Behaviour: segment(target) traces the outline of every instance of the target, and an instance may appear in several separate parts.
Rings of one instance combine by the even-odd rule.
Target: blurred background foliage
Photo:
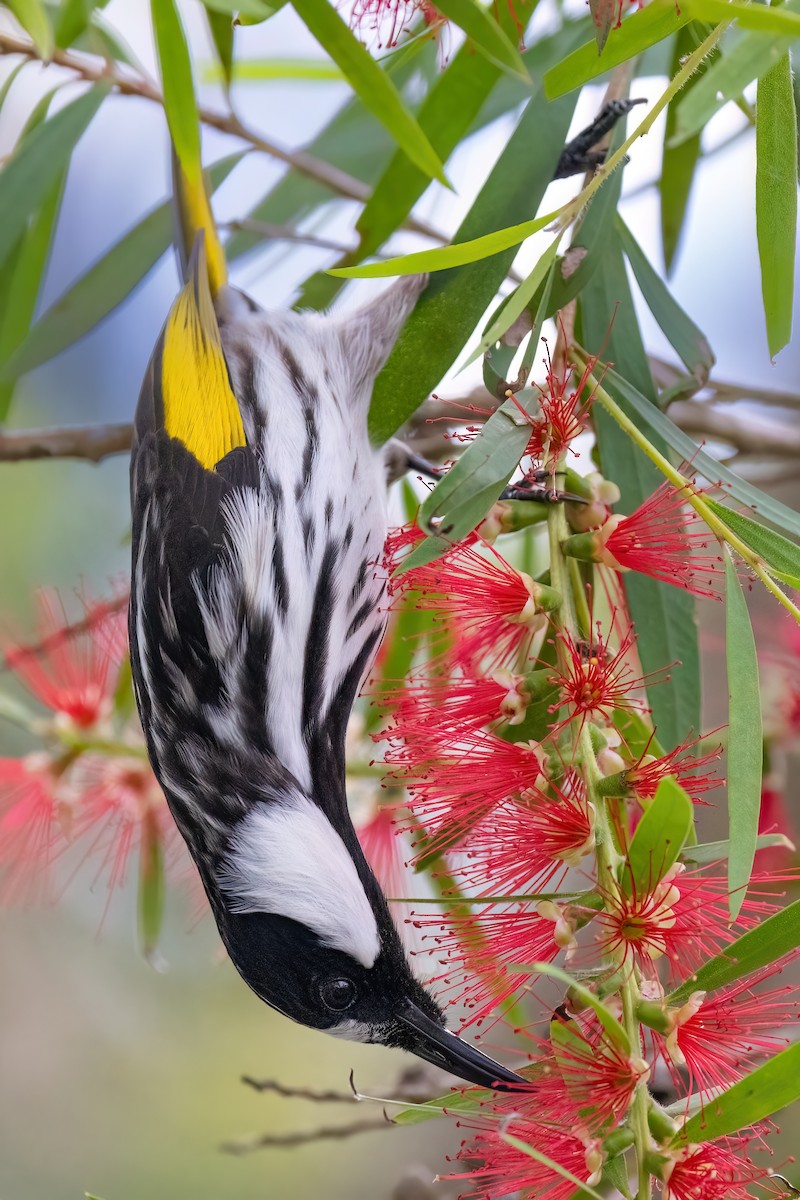
[[[211,923],[196,920],[185,897],[169,898],[158,973],[131,950],[136,907],[134,879],[113,900],[79,873],[55,907],[2,912],[0,1010],[0,1195],[17,1200],[54,1200],[90,1190],[106,1200],[143,1196],[330,1196],[331,1200],[425,1195],[405,1178],[412,1163],[429,1179],[458,1134],[435,1125],[234,1158],[219,1153],[219,1143],[252,1130],[288,1131],[362,1118],[363,1109],[332,1109],[255,1093],[238,1082],[242,1072],[346,1091],[350,1066],[362,1091],[383,1095],[404,1062],[380,1049],[339,1043],[290,1024],[261,1005],[220,958]],[[619,30],[616,7],[593,5],[594,24],[584,5],[541,0],[524,35],[532,83],[519,79],[514,16],[501,0],[496,15],[509,36],[460,58],[461,31],[421,5],[388,60],[410,113],[459,62],[465,90],[446,98],[440,149],[452,191],[433,183],[405,157],[359,224],[366,253],[406,253],[434,243],[418,230],[398,230],[404,194],[419,226],[452,237],[515,129],[528,94],[540,94],[544,70],[594,41],[585,85],[561,121],[573,133],[592,121],[608,84],[653,104],[717,19],[726,21],[713,62],[728,61],[727,105],[695,75],[694,132],[661,155],[679,119],[676,104],[631,148],[618,209],[661,278],[701,327],[717,358],[711,380],[732,386],[685,395],[679,423],[787,504],[797,505],[799,346],[790,338],[794,228],[787,194],[785,85],[764,102],[785,134],[772,145],[763,122],[758,153],[779,163],[779,188],[756,199],[755,83],[794,45],[795,24],[753,29],[738,4],[739,28],[709,0],[656,8],[666,34],[643,45],[627,30],[649,10],[627,12]],[[374,115],[330,123],[354,95],[331,53],[308,30],[318,24],[320,7],[307,1],[274,12],[261,0],[238,4],[187,1],[179,7],[189,37],[199,105],[224,116],[235,137],[207,122],[202,129],[205,165],[239,149],[248,151],[214,196],[215,213],[228,235],[233,279],[268,307],[329,303],[341,282],[320,273],[335,261],[353,262],[360,203],[298,173],[295,150],[304,147],[357,182],[365,199],[393,158],[393,132]],[[1,290],[4,431],[129,421],[143,370],[179,280],[172,257],[165,253],[118,308],[105,315],[113,289],[104,283],[94,328],[56,355],[35,324],[169,192],[168,136],[162,107],[143,97],[110,93],[70,155],[56,224],[25,290],[6,256]],[[70,603],[80,590],[99,596],[128,571],[127,460],[118,454],[98,464],[72,459],[0,463],[0,510],[4,514],[0,603],[7,631],[30,633],[34,590],[54,584]],[[149,5],[142,0],[17,2],[0,7],[0,155],[10,155],[54,85],[50,117],[76,98],[76,71],[56,65],[64,53],[93,70],[151,82],[157,77]],[[721,611],[703,604],[700,643],[705,689],[704,728],[726,721]],[[636,315],[647,351],[672,365],[660,387],[684,374],[661,326],[636,292]],[[787,656],[774,610],[758,599],[754,618],[761,651]],[[471,236],[523,219],[500,200],[519,187],[513,159],[507,184]],[[479,362],[431,380],[446,396],[463,397],[482,385]],[[397,6],[376,30],[374,4],[363,4],[357,29],[385,57]],[[514,268],[525,278],[553,237],[544,230],[521,247]],[[551,186],[539,208],[546,213],[568,202],[579,186],[564,180]],[[32,746],[24,733],[0,726],[0,754],[21,754]],[[48,360],[31,370],[6,369],[20,345]],[[356,281],[342,295],[341,304],[353,307],[380,285]],[[487,281],[477,299],[475,324],[492,303],[496,286]],[[413,121],[405,126],[406,147],[425,159]],[[781,786],[791,809],[798,797],[786,783],[788,759],[781,765]],[[611,323],[616,299],[609,283],[603,330]],[[476,109],[459,131],[456,104]],[[799,23],[798,5],[788,0],[780,12]],[[705,835],[725,836],[713,811]],[[362,99],[375,81],[360,66]],[[464,339],[443,350],[449,368]],[[775,265],[762,300],[762,266]],[[480,77],[487,102],[469,95]],[[87,326],[85,295],[73,307]],[[440,9],[464,20],[465,4]],[[424,396],[399,399],[407,411]],[[42,210],[26,215],[28,234]],[[237,7],[245,24],[230,25]]]

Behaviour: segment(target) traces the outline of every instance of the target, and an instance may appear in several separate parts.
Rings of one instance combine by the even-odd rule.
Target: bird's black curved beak
[[[396,1016],[409,1033],[403,1044],[405,1048],[419,1057],[450,1072],[460,1078],[482,1087],[506,1091],[530,1087],[529,1083],[523,1077],[504,1067],[487,1056],[430,1017],[411,1001],[407,1001]]]

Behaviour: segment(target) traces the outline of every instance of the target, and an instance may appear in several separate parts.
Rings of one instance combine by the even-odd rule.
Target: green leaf
[[[658,438],[663,440],[681,459],[692,462],[698,473],[714,481],[735,499],[785,531],[800,537],[800,514],[748,483],[727,467],[703,451],[695,441],[676,426],[665,413],[645,398],[638,389],[610,368],[604,378],[604,386],[613,388],[614,397],[627,414],[638,416]]]
[[[694,991],[715,991],[778,960],[800,946],[800,901],[799,899],[746,932],[696,971],[689,979],[671,992],[665,999],[665,1004],[671,1007],[682,1006]]]
[[[495,257],[437,275],[421,296],[375,386],[369,420],[370,436],[376,444],[385,442],[436,387],[475,328],[504,279],[514,255],[513,248]],[[455,242],[469,242],[508,220],[515,220],[537,208],[552,177],[564,143],[574,105],[571,97],[550,106],[539,92],[529,102],[507,144],[455,236]]]
[[[63,108],[29,135],[7,162],[0,173],[0,211],[4,215],[0,227],[0,264],[4,263],[12,248],[26,229],[31,212],[39,209],[66,169],[75,145],[86,129],[109,92],[109,84],[97,85]]]
[[[741,28],[763,31],[767,33],[793,35],[796,39],[800,34],[800,16],[787,10],[784,6],[774,8],[758,4],[750,5],[739,3],[734,0],[687,0],[685,8],[690,17],[714,24],[720,23],[727,24],[735,19]]]
[[[84,336],[126,299],[167,250],[172,242],[172,202],[167,201],[150,212],[85,273],[41,316],[17,350],[0,369],[0,382],[11,380],[49,360]],[[208,172],[213,188],[218,187],[244,155],[240,151],[214,164]]]
[[[520,77],[525,81],[529,81],[529,75],[517,48],[494,18],[490,9],[485,8],[475,0],[442,0],[442,4],[437,4],[437,10],[460,28],[474,44],[490,61]]]
[[[415,1104],[393,1115],[393,1123],[404,1126],[413,1126],[450,1114],[464,1114],[475,1113],[493,1095],[489,1089],[471,1089],[467,1092],[454,1091],[423,1104]]]
[[[800,589],[800,546],[743,514],[731,509],[706,496],[704,501],[736,535],[761,558],[772,574],[793,588]]]
[[[670,0],[655,0],[651,4],[627,17],[618,28],[611,31],[602,54],[598,55],[596,41],[592,40],[565,57],[544,76],[545,95],[553,99],[580,88],[586,83],[634,57],[674,33],[691,19],[682,4],[679,12]]]
[[[490,351],[528,307],[539,289],[546,286],[546,281],[553,282],[553,266],[562,235],[560,232],[541,256],[531,272],[503,302],[495,317],[483,334],[479,343],[464,365],[466,367]],[[537,322],[540,327],[545,315],[543,310],[542,321]],[[535,340],[539,340],[538,334]]]
[[[151,0],[151,11],[164,98],[164,106],[172,142],[183,172],[191,183],[199,182],[201,174],[201,141],[189,50],[181,19],[174,0]]]
[[[756,218],[763,301],[770,354],[773,358],[791,339],[794,289],[794,270],[797,224],[797,121],[793,92],[790,56],[787,51],[777,64],[763,76],[758,85],[756,109]],[[795,17],[800,31],[800,17]]]
[[[741,908],[751,876],[756,847],[761,796],[763,753],[761,704],[757,652],[746,601],[728,549],[724,550],[726,579],[726,653],[729,709],[727,757],[729,828],[730,847],[728,861],[729,906],[732,920],[736,918]]]
[[[142,823],[139,868],[138,912],[138,931],[141,952],[149,962],[154,960],[163,921],[165,889],[163,850],[157,825],[153,819],[147,819]]]
[[[796,40],[796,36],[780,37],[766,37],[761,33],[747,33],[733,46],[709,65],[703,75],[691,81],[677,102],[675,127],[671,134],[671,142],[673,146],[700,135],[710,120],[727,101],[737,100],[751,81],[761,77],[775,65]],[[784,9],[800,13],[800,0],[787,0]]]
[[[706,1142],[744,1129],[778,1112],[800,1098],[800,1041],[780,1052],[720,1095],[706,1101],[702,1110],[689,1118],[674,1140],[678,1144]]]
[[[426,174],[449,186],[439,158],[415,119],[406,108],[400,95],[389,77],[372,58],[328,0],[293,0],[293,7],[309,30],[341,69],[366,108],[384,124],[397,143],[414,163]]]
[[[259,23],[266,20],[282,7],[288,0],[272,0],[268,3],[264,0],[202,0],[205,8],[230,17],[245,18],[241,24]]]
[[[684,847],[682,854],[682,859],[700,865],[704,865],[724,860],[728,858],[730,850],[730,843],[728,839],[714,842],[702,843],[697,845]],[[786,835],[778,833],[759,835],[756,844],[756,851],[769,848],[783,848],[789,850],[794,850],[795,846]]]
[[[233,77],[234,31],[233,21],[229,15],[211,10],[207,8],[206,18],[214,45],[217,56],[219,68],[226,90],[230,89]],[[242,64],[237,62],[237,78],[241,78],[238,74]]]
[[[423,530],[437,530],[416,546],[398,568],[397,574],[433,561],[470,533],[483,519],[504,488],[518,464],[530,437],[529,405],[538,403],[532,391],[526,403],[524,392],[514,399],[508,399],[490,417],[477,437],[442,478],[421,506],[418,522]],[[547,286],[530,337],[538,343],[550,290]],[[552,269],[557,240],[545,254],[544,272]]]
[[[95,8],[100,9],[104,7],[108,0],[96,5],[90,0],[64,0],[59,9],[55,29],[55,42],[61,48],[71,47],[75,42],[88,28]]]
[[[686,792],[674,779],[668,777],[661,780],[651,804],[646,808],[630,843],[622,875],[621,882],[627,894],[642,895],[652,891],[655,886],[668,872],[678,859],[693,823],[692,802]]]
[[[663,756],[664,752],[663,748],[656,737],[651,725],[647,723],[640,713],[633,709],[615,709],[613,715],[613,723],[632,759],[636,760],[646,752],[657,758]]]
[[[50,59],[55,45],[53,32],[47,12],[41,0],[5,0],[8,6],[21,26],[30,37],[33,42],[39,57],[46,62]]]
[[[306,82],[321,81],[340,81],[345,78],[340,68],[326,59],[278,58],[263,58],[261,59],[238,59],[232,68],[232,77],[238,82],[258,82],[276,80],[294,80]],[[203,79],[212,81],[219,78],[219,71],[212,66],[203,71]],[[232,31],[233,25],[219,14],[209,14],[209,18],[213,16],[225,22],[226,26]]]
[[[628,1034],[613,1013],[601,999],[584,984],[559,967],[547,962],[536,962],[526,965],[512,964],[511,971],[529,974],[534,973],[554,978],[565,984],[579,1001],[594,1011],[609,1040],[619,1047],[626,1054],[631,1054],[631,1043]]]
[[[700,673],[694,598],[688,593],[632,572],[624,577],[624,585],[638,637],[638,651],[644,672],[657,671],[672,663],[670,686],[654,685],[647,689],[658,739],[666,751],[672,750],[684,739],[688,730],[700,728]],[[643,408],[659,415],[645,350],[643,346],[618,237],[613,228],[608,231],[606,257],[578,298],[583,343],[589,351],[601,352],[617,365],[620,374],[608,370],[603,383],[620,401],[622,388],[635,390]],[[614,421],[596,406],[595,414],[603,473],[620,486],[623,498],[621,510],[629,514],[655,491],[663,477],[642,453],[633,447]],[[617,315],[609,334],[609,324],[616,307]]]
[[[637,243],[624,221],[617,214],[616,227],[625,254],[632,268],[640,290],[652,314],[673,348],[700,385],[706,383],[715,358],[707,339],[676,301]]]
[[[539,1151],[534,1147],[505,1131],[499,1135],[504,1142],[548,1168],[555,1174],[572,1183],[593,1200],[604,1200],[598,1192],[558,1163]]]
[[[663,253],[667,271],[671,270],[681,239],[687,207],[695,172],[701,153],[701,140],[699,132],[679,145],[671,144],[679,118],[678,113],[679,105],[694,90],[719,56],[716,50],[687,82],[684,88],[668,105],[665,125],[661,175],[659,180],[660,218]],[[695,49],[697,44],[693,26],[689,24],[677,32],[669,77],[673,79],[685,57]]]

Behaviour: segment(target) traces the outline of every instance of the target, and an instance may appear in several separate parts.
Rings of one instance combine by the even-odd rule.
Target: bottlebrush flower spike
[[[751,1068],[753,1060],[779,1052],[788,1044],[789,1038],[780,1034],[779,1030],[795,1029],[800,1019],[799,1002],[788,1000],[795,990],[790,986],[755,992],[754,988],[780,972],[786,960],[767,966],[748,978],[720,990],[708,998],[703,992],[694,993],[682,1007],[671,1014],[672,1029],[666,1036],[653,1032],[654,1045],[670,1066],[687,1070],[690,1092],[729,1087]]]
[[[403,745],[389,749],[385,756],[386,762],[400,767],[395,777],[406,781],[410,793],[408,806],[430,840],[425,849],[426,854],[446,838],[449,845],[457,842],[470,827],[485,816],[499,802],[533,787],[541,772],[540,751],[535,744],[509,742],[482,731],[465,731],[462,735],[421,727]]]
[[[679,1150],[663,1169],[664,1200],[752,1200],[751,1184],[768,1183],[771,1177],[769,1170],[755,1166],[746,1153],[750,1138],[741,1137],[725,1138],[698,1146],[690,1144]]]
[[[603,781],[601,791],[607,795],[616,794],[612,791],[615,781],[619,783],[621,795],[631,791],[642,801],[653,800],[661,780],[672,777],[683,787],[693,800],[698,801],[699,797],[721,785],[725,781],[711,771],[705,769],[718,761],[722,748],[717,748],[703,755],[695,756],[692,751],[704,739],[698,738],[680,744],[668,753],[659,757],[654,757],[645,750],[637,761],[615,776]]]
[[[650,1067],[640,1055],[630,1057],[602,1035],[589,1039],[582,1033],[576,1021],[555,1018],[551,1027],[551,1041],[553,1045],[553,1067],[548,1078],[554,1081],[557,1089],[562,1090],[567,1107],[560,1122],[567,1128],[585,1127],[591,1134],[599,1134],[604,1127],[619,1122],[627,1111],[637,1084],[649,1077]],[[548,1086],[546,1081],[540,1098],[548,1114],[557,1111],[557,1094],[549,1105],[546,1098]]]
[[[571,386],[575,373],[574,369],[568,362],[559,370],[554,369],[548,349],[545,360],[546,372],[544,385],[537,385],[540,395],[540,412],[531,418],[516,399],[517,406],[530,423],[532,431],[525,454],[552,474],[564,454],[578,435],[586,428],[590,409],[594,399],[594,389],[585,395],[589,379],[598,364],[598,357],[590,357],[575,386]]]
[[[498,1130],[479,1129],[471,1139],[463,1143],[456,1159],[469,1163],[479,1160],[480,1165],[461,1173],[452,1173],[442,1178],[459,1182],[469,1189],[461,1192],[461,1200],[502,1200],[513,1195],[535,1197],[539,1200],[568,1200],[576,1191],[575,1183],[529,1155],[504,1141]],[[583,1140],[574,1135],[524,1117],[518,1117],[509,1124],[506,1120],[505,1131],[530,1146],[574,1176],[591,1186],[599,1182],[604,1156],[594,1139]]]
[[[587,800],[583,782],[575,775],[563,790],[551,783],[545,791],[523,792],[520,803],[503,803],[473,829],[458,848],[466,861],[452,870],[453,875],[477,894],[497,895],[538,892],[556,884],[564,875],[568,866],[575,866],[594,846],[594,808]]]
[[[617,571],[634,571],[683,588],[700,597],[721,598],[724,575],[724,565],[716,539],[696,512],[687,503],[684,491],[665,481],[631,516],[611,515],[599,530],[567,539],[563,545],[565,553],[601,563]]]
[[[448,677],[435,674],[415,676],[395,690],[381,692],[381,703],[393,708],[391,724],[378,738],[413,742],[434,730],[453,733],[508,722],[512,725],[519,724],[524,718],[530,694],[527,689],[525,676],[502,670],[486,676],[475,676],[461,673]]]
[[[5,901],[32,896],[41,884],[55,855],[60,832],[58,805],[55,796],[55,782],[45,755],[31,755],[24,759],[0,759],[0,870],[2,874],[1,896]]]
[[[732,928],[729,912],[727,879],[686,872],[682,865],[676,864],[663,879],[648,888],[640,890],[634,884],[630,895],[611,889],[604,893],[606,906],[595,919],[599,943],[604,951],[618,955],[629,963],[633,962],[650,978],[655,977],[654,962],[665,955],[674,976],[684,977],[720,950],[737,936],[735,925],[741,931],[755,925],[761,917],[769,916],[780,907],[773,902],[756,898],[771,893],[757,892],[759,882],[775,883],[777,879],[794,877],[754,875],[738,916]]]
[[[33,645],[18,644],[8,647],[5,653],[6,663],[40,701],[53,712],[62,715],[80,729],[89,728],[108,715],[121,657],[113,659],[111,649],[124,646],[124,636],[116,636],[115,626],[124,630],[126,618],[122,611],[109,611],[108,605],[89,608],[86,620],[77,634],[71,630],[55,593],[43,590],[38,596],[39,610],[38,637]]]
[[[546,625],[546,613],[560,602],[554,590],[535,582],[529,575],[515,569],[493,549],[486,555],[467,545],[432,563],[410,570],[401,579],[419,593],[418,608],[435,612],[454,631],[455,644],[450,653],[453,661],[473,668],[482,663],[487,670],[511,666],[520,652],[530,644],[532,636]]]

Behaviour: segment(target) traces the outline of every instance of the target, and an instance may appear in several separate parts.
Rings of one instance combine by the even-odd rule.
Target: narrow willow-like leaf
[[[8,6],[22,27],[28,34],[35,45],[38,56],[46,62],[51,57],[54,47],[54,36],[47,10],[41,0],[6,0]]]
[[[306,82],[323,81],[339,81],[345,78],[340,68],[333,63],[321,58],[264,58],[262,59],[238,59],[232,69],[232,76],[238,82],[258,82],[276,80],[294,80]],[[203,78],[212,81],[219,78],[219,71],[212,66],[204,71]],[[213,14],[225,22],[227,27],[233,30],[230,22],[220,14]]]
[[[685,847],[682,853],[682,859],[700,865],[726,860],[729,856],[730,846],[729,839]],[[758,836],[756,844],[756,851],[769,848],[795,849],[794,844],[784,834],[763,834]]]
[[[618,28],[611,31],[602,53],[598,56],[596,40],[588,42],[564,58],[545,75],[544,84],[547,96],[553,99],[581,87],[586,83],[634,57],[672,34],[691,19],[682,6],[680,11],[668,0],[655,0],[651,4],[627,17]]]
[[[82,275],[38,320],[19,347],[0,370],[0,382],[11,380],[47,361],[84,336],[126,299],[167,250],[172,242],[172,218],[171,201],[166,201],[150,212]],[[238,152],[214,164],[208,172],[212,187],[218,187],[244,155]]]
[[[66,168],[75,145],[85,131],[109,92],[109,84],[98,84],[63,108],[28,136],[0,172],[0,263],[1,265],[26,228],[31,212],[38,209]]]
[[[687,368],[701,384],[705,383],[715,360],[713,352],[705,336],[679,305],[643,252],[623,220],[617,215],[616,228],[621,240],[623,250],[632,268],[638,285],[647,305],[662,331]]]
[[[250,24],[259,23],[266,20],[282,7],[287,0],[259,0],[202,0],[204,7],[215,12],[242,20],[241,24]]]
[[[680,243],[688,202],[697,165],[701,152],[701,141],[699,132],[678,145],[671,144],[678,123],[678,107],[682,100],[696,88],[709,67],[709,59],[688,81],[682,92],[668,106],[665,126],[661,173],[659,181],[660,221],[663,253],[667,271],[670,272]],[[690,25],[678,31],[675,41],[670,76],[674,77],[683,60],[697,45]]]
[[[641,896],[651,891],[667,873],[678,859],[688,836],[693,820],[692,802],[685,790],[672,778],[665,778],[659,783],[655,796],[639,822],[629,846],[621,878],[622,885],[627,894]]]
[[[749,5],[730,0],[688,0],[685,9],[691,18],[712,23],[726,23],[736,20],[741,28],[762,31],[769,34],[786,34],[796,37],[800,36],[800,16],[788,10],[783,6],[774,8],[760,5]]]
[[[499,288],[514,257],[513,247],[492,258],[435,276],[421,297],[387,363],[376,382],[369,419],[370,437],[379,444],[391,436],[438,384],[470,336]],[[470,241],[503,221],[518,219],[528,212],[535,211],[551,179],[562,149],[575,102],[570,98],[549,105],[541,94],[534,95],[470,210],[455,235],[455,240]]]
[[[492,1094],[488,1089],[471,1089],[467,1092],[462,1091],[453,1091],[424,1104],[414,1105],[394,1115],[392,1119],[395,1124],[406,1126],[418,1125],[443,1116],[453,1114],[458,1115],[476,1113]]]
[[[580,1002],[594,1011],[608,1038],[626,1054],[631,1053],[631,1043],[627,1032],[604,1002],[584,984],[558,966],[545,962],[535,962],[527,965],[512,965],[512,971],[537,974],[551,977],[565,984]]]
[[[797,224],[797,122],[793,91],[791,62],[788,52],[759,80],[756,107],[756,219],[763,301],[770,355],[774,357],[791,339],[794,290],[794,270]],[[796,17],[800,31],[800,17]]]
[[[233,77],[234,27],[231,15],[212,10],[207,7],[206,16],[207,21],[217,56],[220,71],[226,90],[230,89]],[[237,79],[242,77],[237,74]]]
[[[632,709],[615,709],[613,715],[613,723],[631,757],[635,761],[646,752],[656,758],[662,756],[664,752],[651,726],[644,719],[640,713]]]
[[[459,27],[484,55],[503,69],[508,70],[517,75],[525,81],[529,81],[528,73],[517,48],[492,15],[492,10],[485,8],[476,0],[443,0],[437,7],[438,11]]]
[[[709,66],[702,76],[692,81],[677,102],[675,127],[670,136],[671,143],[675,145],[700,134],[719,109],[729,101],[738,99],[751,81],[759,78],[775,65],[796,40],[795,36],[767,37],[760,33],[747,33]],[[788,11],[800,13],[800,0],[787,0],[783,7]]]
[[[737,536],[761,558],[772,574],[795,589],[800,589],[800,546],[767,527],[742,514],[706,497],[705,502],[728,526]]]
[[[668,445],[685,461],[692,462],[698,473],[717,483],[732,497],[785,531],[800,536],[800,514],[748,483],[727,467],[703,451],[695,441],[676,426],[665,413],[648,401],[642,393],[613,369],[609,369],[604,378],[604,386],[610,385],[620,406],[630,415],[637,414],[656,436]]]
[[[173,145],[183,171],[192,184],[199,181],[201,173],[201,143],[190,56],[183,25],[174,0],[151,0],[151,10],[164,97],[165,112]]]
[[[553,278],[552,268],[562,235],[558,234],[541,256],[531,272],[506,299],[483,335],[478,345],[464,365],[466,367],[491,350],[530,305],[539,288],[544,286],[548,292],[547,303],[549,307],[549,290],[545,286],[548,280],[552,288]]]
[[[94,13],[106,7],[108,0],[103,0],[99,3],[93,3],[93,0],[65,0],[59,7],[55,28],[55,42],[61,48],[71,47],[88,29]]]
[[[152,960],[156,952],[163,922],[165,889],[163,850],[155,820],[143,821],[140,852],[138,902],[138,929],[140,949],[146,959]]]
[[[757,1068],[720,1095],[708,1100],[701,1111],[689,1118],[675,1139],[676,1144],[704,1143],[749,1127],[780,1111],[788,1105],[800,1099],[800,1043],[795,1043]]]
[[[638,637],[638,651],[644,672],[658,672],[671,663],[669,686],[655,684],[647,690],[658,740],[667,752],[682,742],[690,729],[700,729],[700,669],[694,598],[689,593],[633,572],[624,576],[624,585]],[[606,256],[578,298],[582,344],[616,363],[619,374],[607,370],[603,383],[619,399],[623,382],[639,396],[642,407],[659,415],[647,357],[641,338],[619,240],[612,227],[606,239]],[[596,406],[594,411],[603,473],[621,486],[623,512],[630,513],[650,496],[662,482],[662,476],[611,419]],[[654,443],[664,448],[658,437]]]
[[[293,0],[293,7],[309,30],[343,72],[366,108],[384,124],[397,143],[414,163],[426,174],[449,186],[440,160],[423,131],[405,106],[401,97],[388,75],[381,69],[328,0]]]
[[[761,797],[763,752],[761,704],[757,652],[746,601],[730,554],[725,549],[726,595],[726,653],[729,709],[727,758],[729,829],[728,881],[730,893],[729,904],[731,918],[735,919],[741,908],[751,876],[756,847]]]
[[[800,946],[800,899],[776,913],[745,933],[697,970],[688,980],[666,996],[665,1005],[679,1008],[694,991],[713,991],[726,986],[776,961]]]

